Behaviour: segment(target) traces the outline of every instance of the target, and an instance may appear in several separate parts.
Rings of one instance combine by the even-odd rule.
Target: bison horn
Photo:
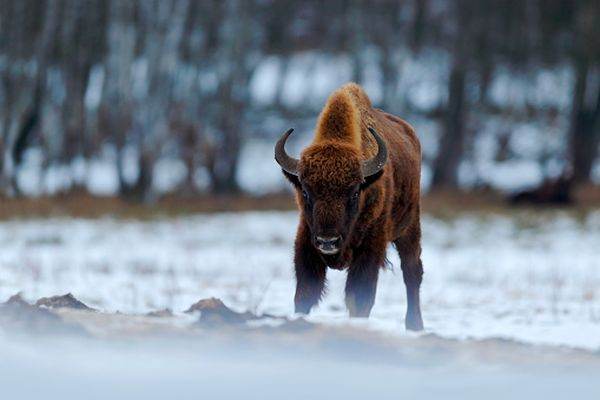
[[[387,147],[385,142],[379,134],[373,129],[369,127],[368,130],[370,131],[378,145],[378,151],[377,155],[370,159],[363,162],[362,169],[363,177],[366,178],[375,174],[382,170],[387,160]]]
[[[298,174],[298,166],[299,160],[289,156],[285,150],[285,144],[288,138],[294,129],[292,128],[285,132],[276,144],[275,149],[275,159],[284,171],[290,174],[297,176]]]

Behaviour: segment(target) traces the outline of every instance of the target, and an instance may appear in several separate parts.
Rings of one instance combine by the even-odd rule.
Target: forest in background
[[[593,181],[600,139],[600,2],[591,0],[453,0],[362,1],[358,0],[297,1],[251,0],[0,0],[0,196],[26,195],[20,173],[32,159],[42,174],[63,176],[60,191],[87,190],[88,168],[99,160],[114,164],[118,196],[147,200],[157,198],[156,170],[163,159],[177,160],[185,174],[171,191],[177,194],[240,193],[240,155],[246,142],[257,139],[272,142],[291,125],[310,130],[333,82],[351,80],[363,84],[376,105],[436,134],[424,138],[425,160],[431,172],[429,188],[466,189],[487,184],[477,176],[464,186],[460,178],[481,153],[496,164],[526,156],[540,167],[544,179],[563,177],[577,184]],[[534,143],[520,143],[521,130],[535,130]],[[516,149],[534,148],[519,155]],[[257,156],[270,159],[271,152]]]

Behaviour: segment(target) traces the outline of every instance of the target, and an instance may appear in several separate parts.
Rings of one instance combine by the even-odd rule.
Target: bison
[[[413,128],[404,120],[373,107],[364,90],[358,84],[350,83],[333,92],[319,116],[313,142],[301,152],[300,159],[293,158],[285,152],[285,144],[293,129],[284,133],[275,146],[275,158],[287,179],[294,185],[300,217],[296,235],[294,260],[296,280],[295,309],[297,313],[307,314],[321,299],[325,286],[327,268],[348,269],[345,290],[345,302],[351,317],[368,317],[374,304],[379,270],[385,265],[387,243],[392,242],[399,253],[407,297],[406,329],[422,331],[423,325],[420,308],[420,287],[422,280],[420,209],[420,176],[421,154],[420,144]]]

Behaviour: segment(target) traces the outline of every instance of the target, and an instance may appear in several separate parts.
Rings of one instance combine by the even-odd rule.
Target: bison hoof
[[[421,331],[424,329],[422,319],[419,315],[419,317],[407,317],[405,323],[406,329],[410,331]]]
[[[295,313],[298,314],[307,315],[310,313],[311,307],[312,306],[304,305],[296,305],[295,308]]]

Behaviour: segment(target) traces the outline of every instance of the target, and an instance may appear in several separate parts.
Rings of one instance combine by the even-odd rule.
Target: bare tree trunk
[[[276,87],[276,91],[274,103],[277,109],[285,109],[283,97],[285,85],[288,75],[290,60],[290,55],[284,55],[280,61],[278,76]]]
[[[413,0],[413,8],[412,25],[410,43],[413,52],[417,52],[421,47],[423,42],[423,38],[427,27],[426,23],[426,19],[429,5],[429,0]]]
[[[466,78],[469,46],[471,45],[470,38],[470,15],[469,1],[456,1],[453,5],[455,14],[451,53],[452,61],[448,84],[448,100],[442,126],[442,135],[439,146],[437,157],[434,163],[432,185],[434,189],[440,188],[455,189],[459,187],[458,171],[464,152],[465,140],[466,110]]]
[[[197,192],[195,182],[195,172],[197,167],[199,150],[198,141],[198,134],[197,129],[193,124],[189,123],[181,129],[183,138],[182,142],[182,155],[183,161],[186,167],[187,173],[186,179],[181,189],[183,196],[194,196]]]
[[[443,134],[440,143],[438,155],[434,166],[432,186],[435,188],[458,188],[458,168],[462,157],[464,144],[465,118],[465,71],[460,63],[455,63],[452,68],[450,75],[449,86],[449,94],[448,103],[443,128]]]
[[[7,193],[7,185],[6,178],[4,174],[4,167],[3,167],[5,160],[4,154],[5,152],[4,140],[3,135],[0,134],[0,198]]]
[[[362,2],[361,0],[352,0],[347,6],[346,17],[347,21],[345,25],[346,29],[349,31],[350,41],[350,52],[352,60],[352,80],[361,84],[364,72],[364,61],[362,56],[364,45],[364,30]]]
[[[65,138],[62,157],[65,163],[69,163],[79,157],[86,161],[91,152],[86,142],[88,138],[85,103],[84,99],[95,55],[94,51],[98,50],[89,45],[100,35],[94,29],[94,12],[93,3],[87,4],[77,0],[72,0],[66,3],[66,15],[65,20],[61,27],[63,36],[62,41],[69,44],[65,49],[65,58],[61,66],[65,79],[65,97],[62,109],[62,118]],[[83,176],[74,176],[73,183],[75,189],[85,189],[85,170]]]
[[[17,173],[22,162],[25,151],[38,124],[39,123],[42,93],[41,87],[43,78],[40,78],[36,84],[34,91],[32,103],[30,107],[25,111],[19,124],[11,151],[10,156],[12,160],[13,170],[10,180],[10,185],[15,196],[21,196],[21,191],[17,179]]]
[[[382,107],[391,112],[398,112],[397,99],[397,87],[399,76],[399,67],[398,63],[395,63],[393,59],[393,48],[384,45],[381,50],[381,60],[380,62],[383,79],[383,96]]]
[[[23,156],[40,119],[40,111],[46,84],[46,78],[49,61],[51,44],[54,39],[58,21],[60,3],[50,0],[43,10],[43,24],[37,36],[31,37],[24,36],[32,33],[23,30],[24,20],[31,17],[28,12],[27,5],[18,4],[16,13],[13,17],[17,20],[8,22],[19,25],[8,28],[22,30],[17,37],[30,43],[20,43],[24,46],[30,46],[31,51],[30,55],[14,54],[14,63],[25,63],[23,56],[32,58],[26,61],[32,62],[35,67],[35,74],[31,77],[20,68],[12,68],[9,64],[4,79],[7,108],[5,110],[4,150],[2,168],[3,181],[6,191],[13,195],[21,195],[17,179],[17,175]]]
[[[252,19],[250,13],[252,4],[239,0],[227,0],[225,21],[220,31],[220,40],[222,49],[217,58],[217,69],[222,71],[217,97],[217,109],[215,115],[215,127],[220,135],[213,167],[208,169],[211,176],[213,191],[220,193],[234,193],[239,191],[237,176],[242,137],[241,132],[244,118],[249,99],[249,82],[257,63],[256,57],[252,57],[251,51]]]
[[[100,129],[107,132],[107,136],[111,137],[116,151],[116,167],[118,175],[120,195],[127,197],[131,188],[125,177],[124,166],[125,147],[127,143],[127,137],[131,135],[133,104],[132,92],[133,88],[132,65],[135,59],[136,31],[134,23],[135,3],[126,1],[111,1],[109,6],[107,28],[107,54],[105,62],[105,75],[101,106],[98,114]]]
[[[228,80],[220,87],[220,100],[218,103],[222,109],[220,110],[217,123],[218,128],[222,134],[222,138],[218,147],[214,165],[211,171],[212,177],[213,190],[218,193],[235,193],[239,191],[236,177],[239,158],[241,134],[240,136],[242,105],[233,98],[232,90],[233,80]]]
[[[597,156],[600,139],[600,83],[589,79],[593,72],[587,60],[583,59],[578,59],[576,67],[576,80],[573,95],[570,135],[570,156],[572,172],[572,176],[575,182],[580,183],[586,183],[590,181],[593,164]]]
[[[179,53],[189,2],[185,0],[162,0],[160,1],[149,1],[140,3],[141,16],[146,25],[146,37],[144,49],[144,53],[147,63],[147,73],[148,89],[147,98],[141,99],[136,105],[136,124],[140,130],[139,141],[140,146],[139,173],[134,192],[139,197],[146,201],[153,201],[156,196],[152,186],[154,165],[169,135],[169,123],[170,113],[174,99],[174,89],[179,57]]]
[[[375,14],[363,17],[365,20],[376,19],[382,22],[378,24],[371,24],[367,23],[365,29],[369,29],[372,42],[378,50],[379,55],[378,60],[379,68],[382,78],[382,95],[381,106],[390,112],[397,113],[400,111],[399,98],[397,91],[400,77],[401,60],[398,59],[401,52],[399,44],[402,40],[398,27],[401,22],[400,15],[403,3],[400,2],[391,4],[384,10],[380,9],[369,11],[368,7],[362,13],[370,12]]]
[[[574,47],[572,51],[575,74],[571,115],[571,121],[569,131],[569,154],[572,177],[576,183],[588,183],[591,179],[591,173],[594,161],[597,155],[600,138],[600,82],[598,78],[600,71],[599,49],[595,45],[600,32],[595,16],[599,8],[597,2],[579,2],[576,8],[574,26]]]
[[[153,169],[155,161],[154,155],[147,151],[142,150],[139,160],[138,168],[140,169],[136,181],[130,189],[129,193],[130,197],[140,201],[150,202],[154,200],[150,192],[153,176]]]

